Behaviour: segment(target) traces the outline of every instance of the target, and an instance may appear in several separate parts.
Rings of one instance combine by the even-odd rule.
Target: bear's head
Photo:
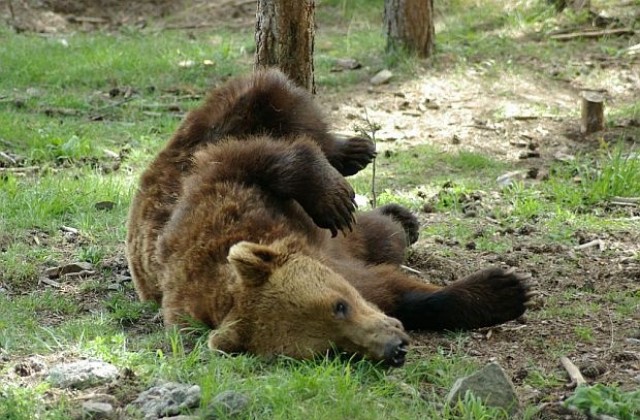
[[[325,353],[334,348],[350,353],[360,354],[375,361],[382,361],[391,366],[401,366],[404,362],[408,337],[399,321],[387,316],[367,301],[342,277],[316,259],[294,249],[295,245],[285,242],[263,245],[241,241],[230,248],[228,259],[238,280],[233,287],[234,305],[220,326],[209,336],[209,347],[228,352],[244,351],[264,356],[280,354],[298,358],[306,358]]]

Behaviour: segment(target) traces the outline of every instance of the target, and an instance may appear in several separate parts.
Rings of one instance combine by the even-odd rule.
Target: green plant
[[[614,386],[608,386],[601,384],[597,384],[592,386],[584,386],[578,387],[573,395],[566,400],[565,404],[568,406],[573,406],[593,417],[599,417],[603,415],[612,416],[621,420],[631,420],[640,417],[640,390],[625,392]]]
[[[619,144],[612,148],[604,147],[598,154],[595,159],[585,156],[580,157],[573,162],[555,167],[553,174],[547,185],[547,190],[556,202],[564,204],[575,210],[587,206],[598,204],[617,196],[628,197],[634,197],[640,194],[640,159],[636,153],[631,153]]]
[[[593,336],[593,331],[591,327],[587,326],[575,326],[574,329],[576,335],[580,341],[587,343],[592,343],[594,339]]]

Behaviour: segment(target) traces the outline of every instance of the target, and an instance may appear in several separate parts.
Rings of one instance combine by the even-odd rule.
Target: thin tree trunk
[[[435,33],[433,21],[433,0],[385,0],[384,16],[387,38],[387,50],[394,50],[401,48],[416,53],[422,57],[428,57],[433,53]]]
[[[299,85],[315,93],[313,56],[314,46],[315,24],[314,16],[315,8],[315,0],[258,0],[255,37],[256,43],[255,68],[278,67]]]

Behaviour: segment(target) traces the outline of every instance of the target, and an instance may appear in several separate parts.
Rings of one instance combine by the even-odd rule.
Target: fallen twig
[[[633,207],[637,207],[637,205],[638,204],[629,202],[621,201],[614,200],[609,202],[612,205],[622,206]]]
[[[604,241],[600,239],[596,239],[589,242],[575,246],[574,249],[579,250],[583,250],[588,248],[595,247],[597,246],[599,250],[605,249],[604,248]]]
[[[74,23],[83,23],[102,24],[110,22],[106,19],[101,17],[81,16],[70,16],[68,19],[69,22]]]
[[[570,361],[566,356],[562,356],[560,359],[561,364],[567,372],[571,380],[571,382],[566,386],[569,388],[574,388],[583,385],[587,383],[577,366]]]
[[[9,155],[7,153],[3,152],[0,151],[0,158],[12,164],[16,164],[17,163],[15,159],[14,159]]]
[[[62,287],[60,283],[45,277],[41,278],[40,277],[40,282],[44,283],[51,286],[58,288],[60,288]]]
[[[631,35],[636,34],[634,30],[630,28],[619,28],[617,29],[611,29],[595,31],[591,31],[577,32],[565,34],[552,35],[550,38],[555,40],[562,41],[566,41],[581,38],[599,38],[599,37],[615,35],[615,36],[626,35]]]
[[[26,167],[16,167],[0,168],[0,172],[23,173],[22,172],[36,171],[40,169],[40,167],[38,166],[28,166]]]
[[[400,268],[404,270],[414,274],[421,275],[421,272],[418,270],[405,265],[400,265]]]
[[[611,198],[612,203],[613,202],[623,203],[636,204],[640,204],[640,197],[625,197],[615,196]]]

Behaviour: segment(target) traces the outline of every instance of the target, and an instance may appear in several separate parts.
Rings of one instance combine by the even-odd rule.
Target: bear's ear
[[[229,251],[228,260],[240,278],[245,284],[253,286],[258,286],[266,282],[274,270],[281,265],[282,254],[272,247],[244,241],[232,246]]]

